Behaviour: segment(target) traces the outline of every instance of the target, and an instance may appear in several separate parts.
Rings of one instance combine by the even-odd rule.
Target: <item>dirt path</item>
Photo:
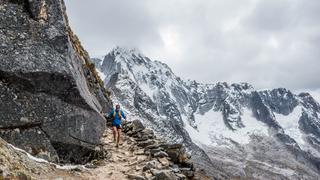
[[[102,165],[96,168],[83,171],[82,175],[81,175],[83,179],[107,179],[114,180],[123,179],[127,179],[127,174],[133,174],[142,175],[142,168],[145,163],[149,158],[145,155],[143,155],[143,149],[137,147],[133,145],[132,141],[123,132],[123,144],[117,148],[113,141],[113,137],[112,133],[109,128],[104,135],[103,141],[107,144],[105,148],[111,156],[110,159],[101,161]]]

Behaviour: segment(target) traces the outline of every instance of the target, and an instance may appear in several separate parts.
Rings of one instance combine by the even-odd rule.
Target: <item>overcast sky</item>
[[[296,90],[308,89],[320,93],[320,58],[320,0],[201,0],[92,0],[88,1],[70,0],[65,0],[71,26],[82,42],[92,57],[103,56],[115,46],[136,47],[148,57],[167,63],[177,75],[187,79],[194,79],[201,82],[214,83],[218,81],[235,82],[249,82],[259,89],[280,87],[284,87]]]

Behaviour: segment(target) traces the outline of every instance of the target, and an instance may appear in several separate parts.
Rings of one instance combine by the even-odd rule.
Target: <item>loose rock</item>
[[[184,174],[176,173],[174,174],[176,175],[178,180],[186,180],[187,178]]]
[[[147,162],[145,166],[143,167],[143,171],[147,171],[148,170],[157,168],[157,164],[159,163],[155,160]]]
[[[165,158],[158,158],[158,160],[162,165],[166,167],[167,165],[168,167],[170,163],[168,159],[164,157]]]
[[[160,157],[160,158],[164,157],[168,157],[168,154],[165,152],[161,151],[156,153],[155,152],[154,157]]]
[[[169,171],[160,171],[159,173],[155,175],[155,180],[176,180],[178,179],[173,172]]]
[[[132,121],[133,127],[133,131],[139,132],[140,131],[144,130],[145,128],[141,121],[137,120],[133,120],[135,121]]]
[[[146,147],[146,146],[154,144],[154,141],[152,140],[145,140],[147,141],[142,141],[138,142],[138,146],[142,147]]]
[[[145,177],[144,177],[140,175],[129,174],[126,176],[130,179],[135,180],[145,180]]]

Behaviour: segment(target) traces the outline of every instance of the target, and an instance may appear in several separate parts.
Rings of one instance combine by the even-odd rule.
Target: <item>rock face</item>
[[[297,179],[306,178],[313,179],[319,175],[320,151],[319,147],[320,137],[320,105],[307,93],[295,94],[285,88],[257,91],[248,83],[229,84],[224,82],[219,82],[215,84],[204,84],[189,80],[185,81],[175,75],[167,65],[158,61],[153,61],[136,50],[130,50],[117,47],[107,54],[102,62],[98,60],[100,67],[99,71],[103,72],[106,86],[111,90],[114,101],[121,104],[130,117],[140,119],[158,135],[171,142],[184,144],[192,155],[194,162],[207,170],[210,175],[215,176],[220,173],[222,176],[226,174],[230,177],[266,178],[271,177]]]
[[[94,146],[100,143],[100,138],[105,128],[105,121],[99,111],[110,111],[111,104],[103,85],[95,70],[94,65],[90,62],[88,54],[84,50],[78,40],[69,27],[63,0],[52,1],[48,0],[1,0],[0,9],[0,115],[0,136],[10,143],[22,148],[34,155],[44,154],[47,159],[53,161],[82,163],[93,157]]]

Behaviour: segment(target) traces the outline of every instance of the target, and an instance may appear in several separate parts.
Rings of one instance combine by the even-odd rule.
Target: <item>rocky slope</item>
[[[112,104],[104,88],[103,84],[89,60],[89,56],[82,47],[78,39],[70,30],[63,0],[52,1],[48,0],[1,0],[0,9],[0,136],[5,140],[25,150],[33,155],[42,157],[54,162],[65,162],[84,163],[95,157],[95,148],[100,142],[100,138],[104,132],[105,120],[99,112],[109,110]]]
[[[27,180],[36,179],[54,179],[60,177],[74,177],[78,179],[80,177],[75,170],[78,166],[60,166],[49,162],[45,160],[34,157],[23,150],[15,147],[7,143],[2,139],[0,138],[0,180],[7,179]]]
[[[107,88],[109,88],[116,103],[120,103],[132,118],[141,117],[145,124],[153,128],[157,134],[169,141],[174,142],[184,143],[187,147],[197,165],[205,168],[210,176],[231,177],[243,177],[265,179],[271,178],[278,179],[314,179],[319,176],[320,168],[320,105],[307,93],[295,94],[284,88],[257,91],[248,83],[230,84],[226,83],[202,84],[195,81],[185,81],[175,75],[167,65],[158,61],[153,61],[143,55],[136,50],[130,50],[117,47],[107,54],[103,60],[95,59],[93,60],[98,68]]]
[[[155,136],[152,130],[145,128],[140,121],[134,121],[124,124],[124,130],[126,133],[119,148],[116,148],[110,127],[104,134],[102,139],[104,151],[108,153],[101,159],[95,160],[85,165],[67,165],[61,166],[32,156],[26,152],[13,146],[8,144],[0,138],[0,179],[6,178],[9,179],[94,179],[110,179],[110,180],[125,179],[148,180],[146,179],[161,180],[208,179],[201,171],[195,171],[193,164],[189,159],[182,144],[169,144],[164,142]]]

